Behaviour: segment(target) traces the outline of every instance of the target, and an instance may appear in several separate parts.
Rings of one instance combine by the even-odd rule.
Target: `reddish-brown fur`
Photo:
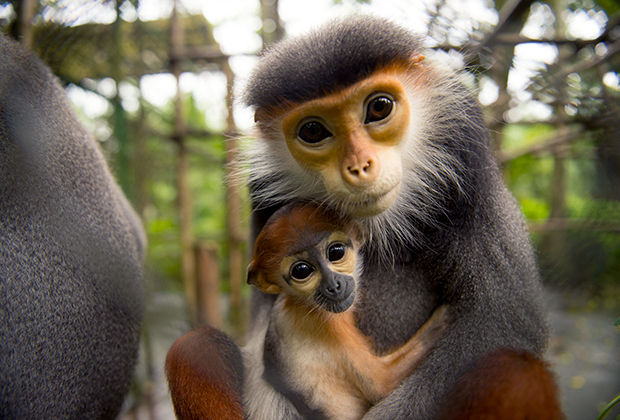
[[[334,359],[324,359],[325,369],[330,372],[349,372],[345,385],[332,378],[334,384],[342,389],[334,389],[333,394],[344,392],[344,388],[355,390],[357,397],[372,404],[390,392],[413,371],[422,358],[427,354],[442,336],[449,323],[450,317],[447,307],[441,307],[408,342],[390,354],[378,357],[373,351],[369,339],[357,328],[354,316],[352,311],[346,311],[340,314],[331,314],[321,310],[310,312],[293,300],[288,299],[284,302],[281,316],[286,316],[293,322],[286,325],[294,325],[293,331],[283,331],[291,337],[315,337],[318,347],[329,348]],[[306,379],[312,381],[317,378],[298,378],[301,383]],[[309,352],[315,348],[309,345]]]
[[[564,420],[559,401],[557,385],[546,363],[527,352],[509,349],[503,349],[491,353],[474,364],[460,379],[446,401],[444,410],[438,420]],[[217,419],[244,420],[241,402],[241,377],[238,372],[240,360],[229,356],[239,352],[231,347],[232,342],[215,329],[206,327],[198,331],[188,333],[176,341],[171,348],[166,359],[166,372],[178,420]]]
[[[241,395],[243,382],[241,354],[237,346],[227,337],[217,330],[210,327],[204,327],[199,330],[188,333],[177,339],[168,352],[165,365],[165,369],[169,383],[169,387],[177,418],[181,420],[241,420],[246,419],[243,412]]]
[[[559,402],[557,385],[547,364],[526,351],[503,349],[489,354],[474,364],[472,368],[462,376],[446,401],[444,411],[438,420],[560,420],[564,418]]]

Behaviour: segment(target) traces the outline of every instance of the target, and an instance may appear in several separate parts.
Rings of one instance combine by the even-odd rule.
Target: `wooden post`
[[[552,152],[554,157],[554,169],[552,175],[550,202],[550,213],[549,218],[554,219],[561,219],[566,217],[566,160],[568,156],[569,145],[564,143],[553,146]],[[563,125],[557,128],[557,136],[562,136],[567,134],[567,127]]]
[[[489,125],[494,142],[493,147],[496,152],[501,151],[504,138],[504,133],[506,124],[504,120],[504,114],[509,108],[509,102],[511,98],[507,91],[507,85],[509,70],[513,60],[514,52],[514,48],[510,47],[498,47],[493,50],[493,58],[495,62],[489,73],[493,81],[497,84],[499,91],[499,95],[497,100],[491,108]],[[509,163],[501,165],[501,169],[505,183],[509,183]]]
[[[570,143],[555,144],[551,150],[554,160],[554,167],[551,180],[550,203],[550,210],[549,219],[563,219],[567,216],[566,201],[566,162],[570,148]],[[567,268],[568,249],[567,234],[565,230],[550,231],[543,242],[543,246],[547,248],[544,252],[558,269],[554,269],[554,275],[563,277],[562,270]],[[562,1],[552,0],[549,4],[556,17],[555,27],[557,36],[565,37],[567,25],[562,16],[561,12],[564,7]],[[565,84],[558,86],[554,115],[562,121],[566,119],[564,104],[566,100]],[[562,62],[573,53],[568,46],[558,46],[558,64]],[[568,136],[568,127],[563,123],[557,126],[556,137]]]
[[[116,94],[112,100],[114,111],[114,134],[119,146],[116,162],[116,172],[119,183],[126,196],[133,202],[134,196],[133,184],[131,178],[130,159],[131,151],[126,113],[121,103],[120,90],[119,86],[124,77],[123,72],[121,67],[124,53],[121,28],[122,20],[120,17],[122,0],[116,0],[116,19],[112,26],[112,37],[114,48],[113,54],[110,58],[110,63],[111,75],[114,80],[116,87]]]
[[[172,72],[177,82],[177,91],[175,105],[174,138],[178,144],[177,176],[178,190],[178,199],[180,230],[180,239],[182,251],[181,267],[184,286],[191,322],[196,322],[196,305],[197,298],[195,276],[195,266],[193,246],[192,218],[193,220],[191,193],[187,177],[188,167],[188,155],[185,140],[187,130],[183,116],[182,100],[179,82],[182,69],[180,61],[174,55],[183,47],[183,31],[177,10],[178,0],[176,0],[171,18],[170,37],[171,41],[170,52]]]
[[[278,0],[261,0],[261,17],[263,22],[263,26],[261,30],[261,37],[263,41],[263,45],[269,44],[279,40],[284,37],[284,30],[279,17],[278,4]]]
[[[38,0],[23,0],[17,3],[19,6],[19,35],[21,36],[20,43],[29,50],[33,50],[34,38],[32,22],[37,9],[38,4]]]
[[[220,329],[222,325],[219,297],[220,299],[220,282],[217,246],[208,244],[198,244],[194,247],[196,266],[197,292],[197,310],[198,324],[201,325],[207,324],[213,327]]]
[[[241,231],[241,201],[238,183],[233,175],[237,170],[237,155],[236,128],[233,113],[233,95],[232,88],[234,80],[234,75],[227,61],[223,61],[222,67],[227,79],[227,103],[228,111],[226,135],[227,139],[226,144],[226,174],[228,179],[227,186],[228,222],[229,262],[230,290],[230,302],[231,306],[230,315],[233,330],[240,336],[243,334],[244,324],[242,289],[245,272],[243,265],[243,256],[241,246],[243,239]]]

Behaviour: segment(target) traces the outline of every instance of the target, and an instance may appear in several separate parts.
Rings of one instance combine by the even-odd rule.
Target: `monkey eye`
[[[312,144],[318,143],[327,138],[333,136],[320,122],[316,121],[311,121],[306,123],[300,128],[298,136],[302,140],[307,143]]]
[[[393,100],[386,96],[379,96],[374,98],[368,103],[367,108],[365,122],[363,123],[367,124],[373,122],[382,120],[389,116],[393,108]]]
[[[294,264],[291,268],[290,274],[293,279],[300,281],[307,279],[314,271],[314,268],[307,263],[302,261],[303,262],[298,262]]]
[[[334,243],[329,246],[327,252],[328,260],[331,262],[335,262],[340,260],[345,256],[346,250],[345,245],[341,243]]]

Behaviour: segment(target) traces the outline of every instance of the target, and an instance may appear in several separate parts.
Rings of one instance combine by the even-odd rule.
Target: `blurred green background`
[[[315,0],[204,0],[25,0],[0,2],[0,29],[34,50],[57,73],[84,124],[95,134],[121,186],[142,217],[150,242],[145,267],[149,302],[140,363],[123,418],[173,419],[162,370],[163,358],[172,341],[201,322],[209,322],[226,330],[241,343],[250,288],[245,284],[250,210],[243,179],[229,177],[237,168],[236,156],[251,136],[252,115],[230,99],[239,94],[261,48],[287,34],[298,34],[338,14],[360,11],[388,16],[426,37],[426,46],[446,65],[463,72],[465,82],[479,94],[507,185],[517,198],[528,221],[544,279],[554,333],[548,355],[558,374],[568,419],[595,418],[599,410],[620,391],[620,337],[612,323],[620,314],[620,56],[620,5],[614,0],[493,1],[489,0]]]

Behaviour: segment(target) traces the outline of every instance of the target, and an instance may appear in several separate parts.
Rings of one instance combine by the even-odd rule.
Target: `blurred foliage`
[[[180,232],[177,207],[177,190],[176,167],[177,145],[169,138],[150,136],[145,143],[149,146],[144,157],[149,163],[146,188],[149,201],[144,210],[144,219],[149,239],[149,249],[147,261],[152,270],[162,274],[166,280],[165,286],[178,290],[182,288],[180,268]],[[203,240],[213,240],[222,251],[221,256],[226,257],[226,204],[224,179],[225,139],[222,134],[206,138],[191,137],[187,139],[188,148],[194,152],[190,155],[188,179],[192,193],[194,222],[194,233],[198,241]],[[194,98],[187,93],[183,102],[188,125],[196,130],[208,130],[204,116],[204,111],[197,108]],[[172,107],[167,107],[162,110],[151,109],[149,126],[154,126],[164,133],[172,131]],[[226,265],[221,263],[222,275],[226,278]]]
[[[578,221],[584,220],[584,225],[561,232],[534,233],[532,237],[538,252],[539,262],[545,282],[566,289],[588,289],[594,293],[610,293],[609,286],[618,286],[614,293],[620,292],[620,231],[620,201],[595,198],[599,176],[596,156],[593,150],[593,136],[586,135],[583,139],[572,144],[572,158],[566,160],[566,218]],[[504,168],[509,188],[518,200],[527,219],[533,222],[544,222],[551,214],[550,202],[551,182],[555,162],[553,156],[548,152],[537,155],[524,155],[508,163]],[[544,124],[527,125],[511,124],[504,130],[506,148],[516,145],[523,146],[523,139],[533,139],[545,137],[554,132],[554,127]],[[561,237],[561,245],[552,240],[558,233]]]
[[[558,62],[542,64],[532,73],[527,89],[528,101],[541,103],[554,111],[549,121],[519,121],[502,125],[501,151],[508,152],[532,146],[556,133],[558,118],[583,128],[584,134],[569,144],[565,164],[564,217],[584,224],[569,224],[566,229],[543,231],[532,234],[546,282],[568,288],[586,288],[600,292],[614,285],[620,290],[620,91],[602,83],[602,73],[617,75],[620,64],[620,54],[612,55],[598,66],[585,67],[618,42],[620,4],[615,0],[569,0],[565,2],[523,2],[519,7],[532,5],[531,12],[513,18],[504,29],[518,32],[526,20],[547,16],[539,25],[545,28],[543,36],[557,37],[559,21],[581,12],[615,24],[615,29],[607,28],[594,43],[580,39],[558,46]],[[173,130],[174,108],[172,103],[156,107],[139,96],[139,106],[132,108],[117,97],[116,75],[140,94],[140,76],[169,71],[169,21],[165,19],[145,22],[121,20],[104,24],[82,23],[76,26],[62,19],[61,9],[68,6],[65,0],[41,1],[34,33],[37,51],[61,78],[80,87],[89,102],[103,101],[103,111],[95,118],[78,110],[101,143],[105,154],[132,200],[143,216],[149,239],[148,266],[155,280],[162,288],[181,289],[179,231],[176,170],[177,144],[169,137]],[[185,94],[183,101],[186,121],[191,130],[215,133],[207,137],[192,137],[187,144],[191,151],[188,176],[193,198],[194,232],[197,239],[211,241],[219,245],[221,262],[227,259],[227,215],[224,180],[225,140],[220,127],[209,126],[205,117],[208,112],[191,94]],[[528,220],[542,224],[553,214],[551,199],[556,159],[549,149],[523,155],[503,164],[507,184],[518,200]],[[493,29],[492,20],[483,20],[465,13],[449,1],[429,1],[425,3],[429,36],[435,45],[449,45],[462,49],[485,38]],[[203,16],[183,13],[184,43],[189,48],[216,48],[212,27]],[[484,66],[473,68],[472,77],[488,76],[503,65],[503,74],[494,79],[506,82],[514,65],[511,49],[492,57],[492,48],[505,48],[489,43],[490,49],[482,51]],[[0,8],[12,4],[14,12],[0,18],[0,29],[15,34],[20,1],[0,1]],[[497,118],[522,102],[522,98],[510,97],[488,107]],[[115,127],[114,111],[121,104],[130,142],[124,143]],[[205,60],[185,60],[184,71],[219,71],[216,65]],[[115,7],[113,2],[83,0],[78,8]],[[221,263],[222,278],[227,279],[227,264]],[[136,1],[122,3],[121,7],[135,8]],[[494,3],[497,10],[509,2],[498,0]],[[249,218],[246,198],[244,211],[246,227]],[[345,3],[364,4],[371,0],[358,0]],[[333,0],[334,5],[344,4],[343,0]],[[122,40],[119,48],[114,39]]]
[[[126,77],[138,78],[142,75],[167,72],[169,68],[169,57],[170,43],[168,19],[130,22],[121,19],[110,23],[82,23],[73,25],[80,15],[80,9],[85,14],[102,9],[114,8],[114,2],[90,1],[76,2],[70,14],[64,11],[70,6],[66,0],[45,0],[38,7],[39,17],[34,28],[34,44],[36,53],[43,59],[62,80],[79,84],[82,79],[101,79],[119,73]],[[186,47],[215,47],[215,42],[212,32],[212,27],[203,15],[183,15],[184,43]],[[13,33],[16,29],[16,19],[10,19],[0,25],[4,32]],[[203,68],[206,63],[200,62],[192,64],[188,62],[185,69],[192,71]],[[12,3],[15,10],[19,10],[20,1],[16,0],[1,3]],[[123,41],[119,43],[114,41],[116,36]],[[118,57],[120,68],[115,68]],[[214,53],[220,50],[214,49]]]
[[[525,0],[516,6],[529,9],[506,22],[503,35],[520,35],[526,21],[538,19],[542,40],[558,37],[558,25],[571,14],[583,13],[600,18],[609,25],[595,42],[581,38],[555,47],[559,58],[555,63],[543,56],[536,69],[528,69],[530,79],[524,92],[508,92],[507,81],[517,64],[512,41],[488,42],[468,69],[471,82],[482,77],[496,82],[500,99],[486,107],[492,130],[501,134],[501,152],[508,153],[535,146],[557,135],[558,121],[584,133],[565,147],[563,216],[569,223],[559,229],[533,229],[532,238],[545,282],[573,295],[570,305],[591,311],[606,310],[618,312],[620,303],[620,87],[602,83],[603,77],[619,78],[620,54],[610,55],[597,65],[589,66],[620,42],[620,3],[616,0],[577,0],[534,2]],[[143,97],[142,76],[170,72],[170,19],[148,21],[119,19],[115,22],[73,24],[81,8],[89,13],[104,8],[115,10],[115,0],[40,0],[34,27],[35,50],[47,63],[85,107],[77,107],[78,114],[100,142],[103,151],[120,183],[143,218],[148,237],[146,272],[150,291],[174,293],[151,293],[143,337],[148,361],[153,350],[149,339],[169,327],[174,338],[191,326],[174,323],[183,317],[180,230],[177,197],[177,144],[173,139],[175,110],[173,101],[155,106]],[[191,131],[206,134],[188,138],[189,162],[188,180],[193,202],[193,232],[197,242],[215,244],[218,249],[222,292],[228,291],[228,234],[225,178],[226,140],[214,111],[188,92],[182,95],[185,122]],[[557,158],[548,148],[525,154],[502,164],[506,181],[532,226],[545,226],[554,213],[552,206]],[[427,0],[418,5],[425,15],[429,45],[464,52],[493,33],[500,8],[516,2],[495,0],[495,9],[484,19],[453,1]],[[219,54],[211,24],[200,14],[181,13],[186,51]],[[0,30],[17,36],[21,0],[0,1]],[[505,115],[527,102],[541,104],[553,114],[546,120],[512,120]],[[203,59],[182,61],[183,71],[216,73],[224,78],[216,62]],[[249,199],[243,189],[243,229],[249,230]],[[333,5],[372,4],[372,0],[333,0]],[[124,1],[118,8],[135,9],[139,0]],[[444,55],[458,62],[463,57],[453,51]],[[136,390],[137,398],[150,392],[147,386]],[[150,369],[142,379],[154,377]],[[72,13],[63,14],[63,8],[71,9]],[[94,114],[86,108],[99,108]]]

